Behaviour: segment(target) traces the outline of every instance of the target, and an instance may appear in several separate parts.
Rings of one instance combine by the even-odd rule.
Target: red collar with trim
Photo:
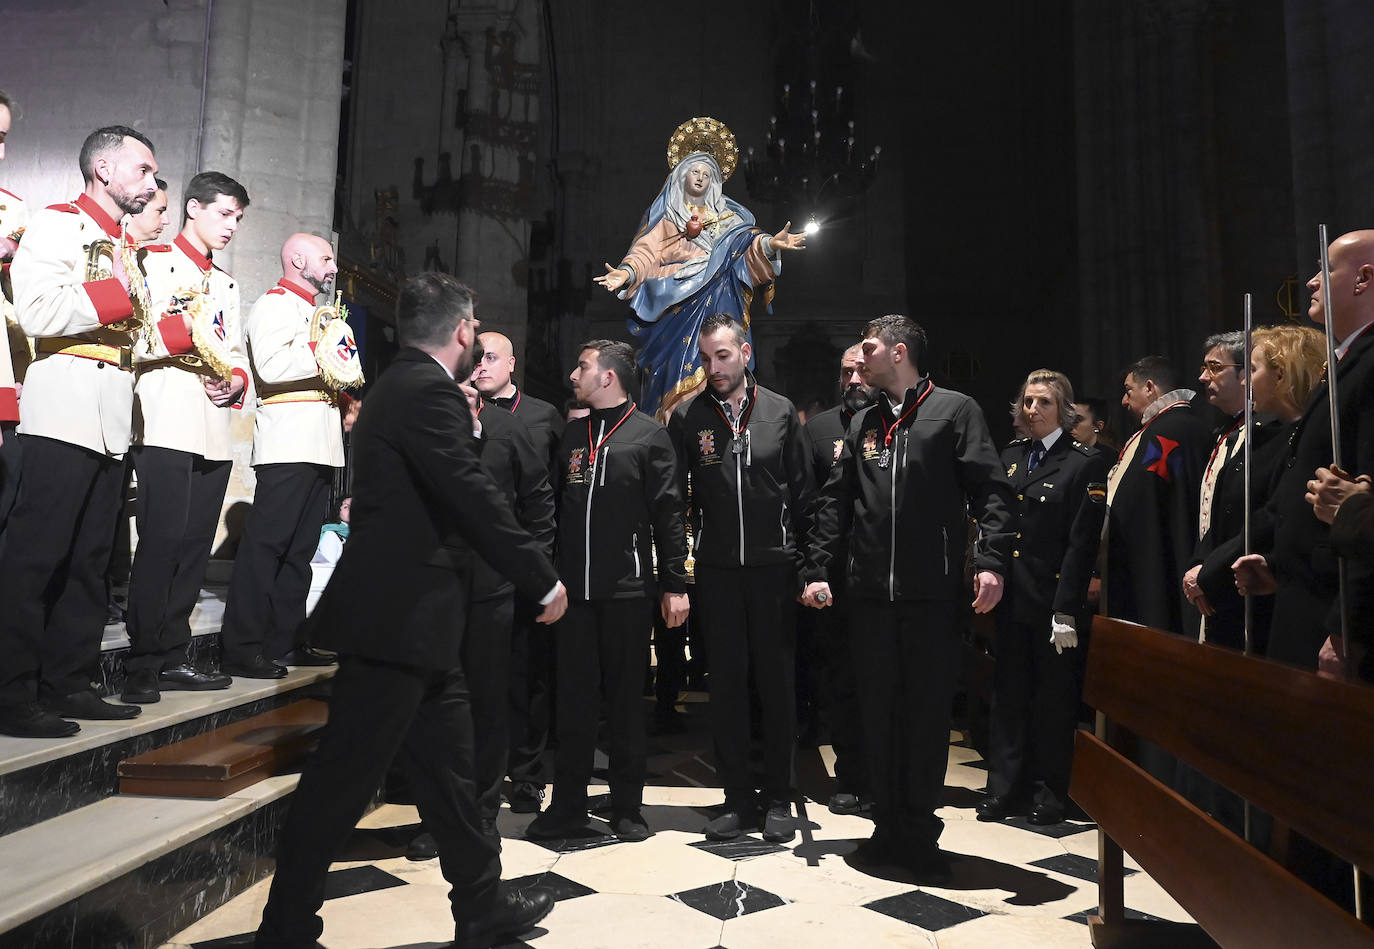
[[[121,237],[121,229],[119,223],[115,220],[87,194],[83,192],[73,203],[95,221],[113,240]]]
[[[293,293],[312,305],[316,302],[314,294],[308,294],[298,286],[285,278],[281,278],[276,286]]]
[[[178,234],[174,240],[173,244],[200,269],[202,273],[209,272],[213,266],[210,257],[201,253],[182,234]]]

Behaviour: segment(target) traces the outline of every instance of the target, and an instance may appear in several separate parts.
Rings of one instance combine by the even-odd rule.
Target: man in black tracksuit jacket
[[[978,405],[966,395],[936,387],[919,371],[927,343],[923,329],[904,316],[885,316],[869,322],[863,343],[863,364],[867,381],[880,390],[875,404],[852,419],[839,462],[825,488],[816,553],[824,565],[839,538],[848,535],[849,624],[873,794],[875,833],[854,855],[856,862],[903,866],[928,883],[948,878],[949,868],[937,844],[943,823],[936,815],[946,769],[949,719],[960,654],[958,618],[968,515],[979,521],[979,536],[974,553],[974,611],[987,613],[1000,599],[1010,545],[1010,487]],[[831,592],[824,583],[808,585],[804,602],[818,607],[817,592]],[[847,571],[844,563],[831,563],[830,574]]]
[[[705,827],[709,839],[732,839],[752,824],[760,805],[765,814],[763,836],[774,843],[790,840],[795,832],[790,811],[794,780],[796,627],[795,602],[805,582],[824,576],[804,561],[812,543],[817,499],[806,438],[791,401],[758,385],[746,372],[751,352],[743,327],[726,314],[708,316],[699,332],[699,349],[708,387],[675,411],[668,425],[677,454],[680,487],[686,493],[690,473],[697,607],[706,639],[711,685],[710,711],[717,767],[725,792],[725,808]],[[764,768],[762,794],[757,802],[749,766],[751,677],[761,707]]]
[[[646,739],[641,695],[656,586],[661,588],[661,609],[669,627],[682,625],[687,609],[683,507],[672,444],[666,428],[634,407],[621,380],[637,377],[632,348],[626,343],[595,339],[582,346],[578,367],[571,374],[575,396],[592,408],[589,417],[567,427],[559,447],[560,508],[557,565],[569,588],[570,608],[558,628],[559,656],[556,681],[559,745],[555,762],[554,797],[550,807],[526,828],[529,838],[548,839],[577,835],[587,822],[587,787],[591,776],[600,706],[598,684],[604,689],[609,729],[609,777],[613,831],[623,840],[643,840],[650,835],[640,811],[645,772]],[[657,555],[658,579],[654,574],[654,550]]]

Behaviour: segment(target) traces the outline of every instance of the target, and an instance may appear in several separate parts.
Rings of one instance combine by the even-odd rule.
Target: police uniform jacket
[[[320,398],[326,390],[320,378],[310,338],[310,321],[316,307],[313,296],[284,280],[257,299],[249,315],[246,328],[257,399],[252,464],[303,463],[337,467],[345,465],[340,414],[335,400]]]
[[[1010,571],[1004,596],[998,611],[1026,624],[1043,625],[1047,635],[1051,613],[1065,613],[1080,618],[1086,611],[1086,596],[1097,554],[1105,511],[1107,464],[1098,451],[1075,441],[1067,431],[1062,431],[1033,472],[1026,470],[1033,439],[1025,438],[1011,442],[1000,456],[1016,496],[1013,505],[1013,540]]]
[[[679,485],[685,497],[690,474],[689,505],[693,513],[695,562],[716,567],[796,564],[803,583],[825,576],[809,564],[818,498],[811,470],[810,447],[791,401],[749,380],[741,414],[744,423],[737,446],[723,406],[709,388],[676,408],[668,425],[677,452]]]
[[[980,526],[973,557],[975,569],[1006,575],[1012,537],[1009,483],[978,404],[966,395],[934,386],[927,377],[906,393],[903,403],[895,414],[884,394],[851,421],[840,459],[824,488],[817,552],[831,577],[846,570],[851,595],[888,600],[949,600],[962,595],[967,515],[975,518]],[[831,562],[829,551],[843,537],[849,537],[847,564]],[[885,468],[881,462],[885,446],[889,452]],[[892,437],[886,445],[884,435],[890,429]]]
[[[550,480],[554,479],[556,471],[558,447],[565,425],[565,419],[558,409],[550,403],[528,395],[517,389],[513,396],[489,399],[490,403],[506,409],[524,424],[538,455],[544,461]]]
[[[558,568],[571,597],[586,600],[620,599],[655,595],[655,547],[658,586],[663,592],[686,593],[686,550],[683,509],[675,455],[668,429],[627,402],[611,408],[592,410],[591,415],[566,426],[559,450],[560,508],[558,538]],[[593,463],[592,446],[599,446]]]
[[[34,215],[22,239],[11,270],[17,320],[25,333],[33,338],[70,337],[77,344],[100,344],[128,351],[132,334],[106,329],[109,325],[132,317],[132,300],[114,277],[85,282],[87,251],[93,239],[108,237],[118,243],[121,227],[93,200],[83,193],[75,201],[50,207]],[[114,457],[122,457],[130,444],[133,392],[132,362],[123,370],[117,357],[112,361],[77,355],[41,355],[27,371],[20,433],[54,439]]]
[[[501,490],[521,526],[533,535],[542,550],[552,558],[555,531],[554,494],[548,478],[544,460],[539,454],[525,427],[515,415],[501,409],[482,406],[477,415],[482,429],[479,447],[481,466]],[[513,593],[514,585],[479,557],[475,565],[474,600],[496,599]]]
[[[0,423],[17,422],[19,418],[17,396],[15,386],[16,380],[21,381],[30,359],[29,345],[27,339],[18,327],[12,303],[12,287],[10,281],[11,260],[0,261],[0,328],[0,393]],[[20,239],[27,223],[27,209],[22,199],[0,187],[0,238]]]
[[[237,282],[189,243],[185,237],[179,234],[172,244],[150,249],[144,263],[154,313],[162,313],[178,290],[201,289],[208,275],[213,329],[227,344],[233,374],[245,387],[236,406],[217,407],[204,392],[204,374],[173,359],[174,354],[194,351],[191,339],[180,324],[161,333],[142,336],[133,351],[136,369],[134,443],[191,453],[213,461],[232,460],[231,421],[234,408],[241,408],[248,394],[249,364],[244,340]]]

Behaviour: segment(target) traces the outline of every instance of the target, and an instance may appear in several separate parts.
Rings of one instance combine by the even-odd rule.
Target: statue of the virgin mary
[[[665,420],[676,405],[699,389],[704,381],[698,350],[699,329],[706,316],[727,312],[749,329],[749,309],[755,289],[764,286],[771,301],[772,283],[781,271],[781,251],[804,249],[806,235],[789,233],[786,225],[774,235],[762,234],[749,210],[723,194],[723,184],[735,170],[738,154],[733,135],[721,122],[711,118],[694,118],[678,127],[668,145],[669,174],[664,186],[646,212],[632,244],[618,268],[606,263],[607,272],[595,281],[631,304],[635,315],[628,325],[639,341],[638,357],[644,376],[639,408]]]

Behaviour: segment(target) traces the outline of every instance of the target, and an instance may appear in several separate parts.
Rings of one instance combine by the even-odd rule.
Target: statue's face
[[[697,200],[704,196],[711,182],[711,173],[709,167],[704,163],[696,162],[689,168],[684,181],[684,190],[689,199]]]

